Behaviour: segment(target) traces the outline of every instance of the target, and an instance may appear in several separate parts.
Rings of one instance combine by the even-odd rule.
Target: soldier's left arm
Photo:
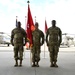
[[[27,35],[25,30],[23,30],[24,41],[25,43],[23,44],[26,44],[27,40]]]

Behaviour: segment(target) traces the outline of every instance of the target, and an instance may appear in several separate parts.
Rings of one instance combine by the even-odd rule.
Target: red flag
[[[31,13],[30,8],[28,3],[28,8],[27,21],[27,35],[28,39],[30,42],[30,46],[33,44],[32,39],[32,32],[34,29],[34,24]]]
[[[48,29],[46,19],[45,21],[45,34],[47,30]]]

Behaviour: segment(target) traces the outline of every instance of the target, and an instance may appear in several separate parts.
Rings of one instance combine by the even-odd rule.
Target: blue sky
[[[36,21],[39,22],[39,28],[43,31],[44,31],[45,17],[47,22],[48,27],[52,26],[51,25],[51,20],[54,19],[57,21],[57,26],[61,28],[63,33],[65,32],[68,33],[73,33],[74,35],[75,31],[75,27],[74,29],[75,23],[75,0],[30,0],[30,7],[32,15],[34,21],[35,23],[35,15],[36,17]],[[22,26],[25,30],[25,23],[26,25],[25,20],[25,16],[27,16],[27,5],[28,7],[27,2],[27,0],[5,0],[7,1],[3,0],[0,0],[0,24],[1,28],[0,26],[0,31],[8,33],[11,33],[11,31],[14,27],[15,29],[15,22],[16,16],[18,16],[18,20],[21,21],[22,25]]]

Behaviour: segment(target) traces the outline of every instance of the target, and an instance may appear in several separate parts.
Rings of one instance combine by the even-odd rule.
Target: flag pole
[[[16,22],[18,20],[18,16],[16,16]]]
[[[36,15],[35,17],[35,24],[36,22]]]
[[[26,30],[26,15],[25,17],[25,32]],[[23,49],[25,49],[24,53],[24,57],[25,59],[25,54],[26,48]]]
[[[16,16],[16,20],[17,18],[19,16]]]
[[[44,42],[44,59],[45,57],[45,41]],[[45,38],[43,39],[45,40]],[[44,35],[45,37],[45,34]]]
[[[16,16],[16,28],[17,26],[17,20],[18,16]]]
[[[44,39],[44,59],[45,57],[45,38]],[[44,32],[44,37],[45,37],[45,33]]]
[[[45,36],[44,40],[45,39],[45,42],[44,42],[44,58],[45,58],[45,49],[47,49],[45,48],[46,47],[46,32],[47,30],[45,29],[44,37]],[[46,23],[46,17],[45,17],[45,26],[48,24]],[[45,28],[47,28],[45,27]]]
[[[32,65],[32,59],[31,56],[32,58],[31,51],[30,49],[30,65]],[[29,6],[30,1],[28,0],[27,2]]]
[[[27,27],[26,23],[26,20],[27,16],[25,16],[25,31]]]

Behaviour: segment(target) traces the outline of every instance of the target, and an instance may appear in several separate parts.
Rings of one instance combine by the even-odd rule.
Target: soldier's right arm
[[[48,29],[46,33],[46,41],[48,47],[48,41],[49,29]]]

